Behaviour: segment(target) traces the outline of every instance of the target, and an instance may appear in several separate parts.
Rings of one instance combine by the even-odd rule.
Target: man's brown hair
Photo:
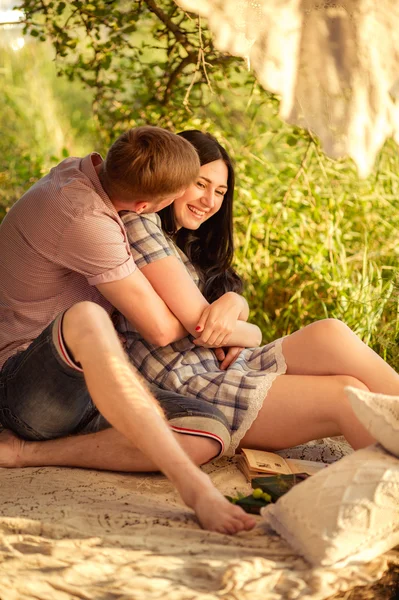
[[[152,126],[144,126],[131,129],[120,136],[109,149],[99,177],[110,195],[126,202],[144,200],[153,201],[182,190],[190,185],[198,175],[200,166],[199,157],[194,147],[186,140],[167,130]]]

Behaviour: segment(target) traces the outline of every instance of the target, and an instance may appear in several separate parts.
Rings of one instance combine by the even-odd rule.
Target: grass
[[[91,95],[76,84],[72,86],[65,81],[57,78],[55,65],[49,58],[52,52],[51,46],[35,43],[28,40],[24,48],[16,52],[3,47],[0,53],[0,125],[2,133],[0,137],[0,219],[4,216],[7,208],[21,196],[27,188],[64,157],[72,153],[81,154],[89,151],[91,145],[95,140],[95,129],[91,111]]]

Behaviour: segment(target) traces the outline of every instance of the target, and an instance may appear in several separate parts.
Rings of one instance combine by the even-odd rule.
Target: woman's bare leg
[[[314,439],[342,434],[355,449],[369,445],[375,441],[357,419],[345,394],[344,387],[348,385],[359,388],[390,395],[399,395],[399,375],[342,322],[334,319],[327,319],[312,324],[286,337],[283,341],[283,351],[287,366],[287,374],[276,379],[257,418],[241,442],[241,446],[263,449],[281,449],[297,445]]]
[[[350,444],[356,449],[369,445],[375,441],[357,419],[345,394],[344,387],[348,385],[364,389],[368,389],[360,381],[348,376],[318,376],[296,375],[281,375],[274,382],[256,419],[242,440],[240,446],[268,450],[277,450],[290,447],[316,439],[343,434]]]
[[[371,391],[392,395],[399,395],[399,376],[387,363],[365,344],[343,322],[333,319],[326,319],[312,324],[290,335],[283,340],[283,351],[287,366],[287,374],[298,375],[346,375],[356,378],[361,382]]]
[[[128,441],[126,437],[113,428],[109,428],[96,433],[72,436],[44,441],[27,441],[23,440],[7,430],[0,434],[0,467],[66,466],[102,470],[133,472],[151,472],[160,470],[154,463]],[[218,442],[209,438],[180,434],[173,435],[195,464],[200,465],[209,461],[217,455],[220,449]]]

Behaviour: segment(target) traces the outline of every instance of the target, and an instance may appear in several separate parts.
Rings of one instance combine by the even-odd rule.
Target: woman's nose
[[[202,201],[207,207],[212,208],[214,207],[215,203],[215,196],[213,191],[211,190],[206,190],[203,195],[202,200]]]

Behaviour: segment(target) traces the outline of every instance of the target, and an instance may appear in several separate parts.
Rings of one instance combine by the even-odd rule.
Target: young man
[[[118,308],[152,344],[165,345],[188,334],[135,266],[118,211],[154,212],[171,203],[198,176],[199,162],[195,149],[185,140],[158,127],[140,127],[126,132],[112,145],[104,162],[97,153],[82,158],[67,158],[32,187],[10,210],[0,227],[0,422],[5,431],[0,434],[0,466],[52,465],[53,444],[61,443],[66,453],[57,459],[57,465],[136,471],[160,469],[176,486],[185,503],[194,509],[204,528],[231,533],[252,527],[255,522],[237,507],[230,505],[192,461],[203,463],[217,454],[220,440],[229,435],[223,420],[207,403],[156,392],[175,431],[201,434],[188,443],[185,435],[173,434],[167,424],[161,407],[138,377],[127,360],[109,317],[114,307]],[[65,445],[63,435],[86,434],[77,436]],[[29,440],[41,442],[30,450]],[[183,451],[187,446],[191,458]]]

